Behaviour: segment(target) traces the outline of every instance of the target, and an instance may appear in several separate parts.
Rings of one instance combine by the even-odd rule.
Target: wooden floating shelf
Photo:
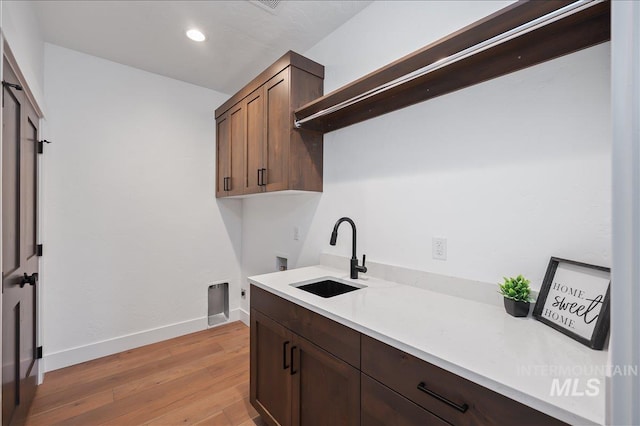
[[[602,2],[441,68],[338,110],[302,123],[299,128],[326,133],[418,103],[565,55],[610,40],[610,1]],[[492,38],[575,2],[558,0],[554,1],[523,1],[513,4],[421,49],[309,103],[294,111],[295,119],[301,120],[323,110],[346,101]]]

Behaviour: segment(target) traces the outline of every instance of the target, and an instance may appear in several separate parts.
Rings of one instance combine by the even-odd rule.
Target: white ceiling
[[[144,70],[213,89],[228,94],[233,94],[288,50],[303,53],[371,3],[371,1],[305,1],[283,0],[273,11],[253,1],[244,0],[226,1],[117,1],[79,0],[65,1],[46,0],[35,2],[44,40],[48,42]],[[206,34],[207,40],[201,43],[192,42],[185,35],[185,30],[195,26]]]

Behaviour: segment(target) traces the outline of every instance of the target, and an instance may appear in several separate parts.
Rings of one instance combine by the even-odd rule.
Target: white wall
[[[611,264],[611,140],[609,47],[607,43],[324,135],[324,193],[320,196],[308,196],[310,200],[256,198],[243,201],[243,274],[248,275],[273,270],[274,249],[292,255],[294,267],[317,263],[320,251],[350,256],[351,238],[347,228],[341,230],[336,248],[327,244],[333,224],[341,216],[351,216],[358,226],[358,256],[365,252],[372,261],[487,282],[497,282],[503,275],[525,274],[538,289],[551,255],[607,266]],[[325,93],[330,91],[504,6],[502,2],[375,2],[305,54],[326,66]],[[431,259],[431,240],[435,235],[448,238],[448,261]],[[303,238],[299,241],[292,240],[292,227],[300,224]]]
[[[2,32],[11,48],[18,64],[28,83],[29,87],[41,109],[45,111],[43,88],[44,74],[44,43],[39,28],[39,24],[34,5],[32,1],[12,1],[2,0],[0,5],[2,18],[1,23]]]
[[[45,76],[46,98],[49,109],[47,138],[54,140],[54,144],[46,146],[44,265],[46,284],[44,306],[44,345],[47,370],[179,334],[206,328],[207,284],[223,280],[231,283],[231,308],[236,309],[239,303],[241,204],[238,200],[216,201],[214,192],[215,162],[215,123],[212,111],[229,96],[216,92],[48,44],[45,48]]]

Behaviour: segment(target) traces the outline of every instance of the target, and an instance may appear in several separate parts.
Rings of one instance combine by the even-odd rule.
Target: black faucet
[[[351,225],[352,229],[352,257],[350,263],[350,279],[358,279],[358,272],[367,273],[367,268],[365,267],[366,255],[363,254],[363,259],[362,266],[358,265],[358,259],[356,255],[356,228],[355,224],[351,218],[345,217],[341,217],[335,224],[331,236],[330,241],[330,245],[336,246],[338,228],[341,223],[346,221]]]

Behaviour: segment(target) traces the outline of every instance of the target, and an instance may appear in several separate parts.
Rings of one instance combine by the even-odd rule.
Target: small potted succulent
[[[499,291],[504,297],[504,304],[506,312],[515,317],[526,317],[529,312],[531,298],[530,297],[530,289],[529,285],[530,281],[525,278],[521,275],[516,276],[518,277],[504,278],[504,283],[499,284]]]

